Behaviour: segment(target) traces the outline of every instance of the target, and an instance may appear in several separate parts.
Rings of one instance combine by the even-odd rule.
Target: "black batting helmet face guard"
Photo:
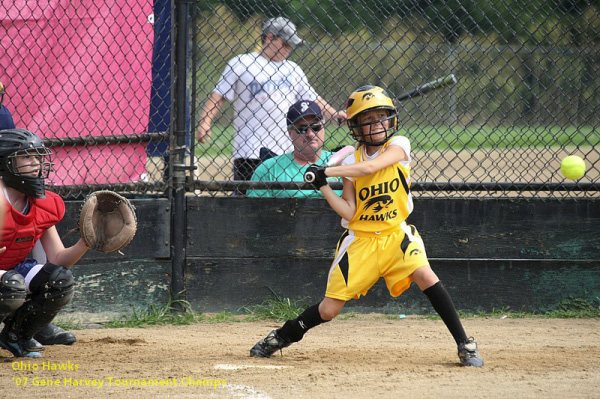
[[[47,179],[52,167],[51,157],[52,153],[43,143],[39,137],[30,131],[23,129],[7,129],[5,130],[0,130],[0,177],[6,186],[17,190],[25,194],[34,198],[45,198],[45,179]]]

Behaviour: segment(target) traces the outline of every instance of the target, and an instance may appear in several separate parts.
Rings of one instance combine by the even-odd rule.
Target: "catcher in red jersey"
[[[342,225],[347,228],[338,242],[334,260],[329,271],[325,298],[320,302],[308,308],[295,319],[289,320],[280,328],[271,332],[250,350],[251,356],[270,357],[274,352],[301,340],[308,330],[333,319],[340,313],[347,301],[365,295],[380,277],[384,278],[392,296],[398,296],[415,282],[429,300],[446,325],[457,344],[460,363],[464,366],[482,367],[483,363],[476,341],[466,335],[452,300],[448,293],[429,265],[423,242],[415,226],[405,223],[414,208],[410,189],[410,141],[404,136],[395,136],[398,125],[398,113],[392,100],[382,88],[374,86],[364,86],[352,93],[347,102],[348,127],[357,144],[355,152],[344,160],[341,166],[331,167],[312,165],[305,172],[314,174],[313,186],[322,193],[330,205],[342,218]],[[335,194],[327,182],[327,177],[344,177],[342,197]]]
[[[63,200],[56,194],[45,191],[45,180],[52,169],[51,152],[37,135],[25,129],[12,128],[0,130],[0,177],[5,186],[0,200],[4,202],[4,224],[0,241],[0,320],[5,323],[0,335],[0,346],[18,357],[39,358],[44,347],[33,337],[60,338],[67,344],[75,342],[74,336],[51,324],[58,312],[72,300],[74,289],[74,280],[70,269],[89,249],[81,239],[70,248],[65,248],[55,226],[64,217],[65,207]],[[48,261],[43,263],[28,257],[39,240]]]

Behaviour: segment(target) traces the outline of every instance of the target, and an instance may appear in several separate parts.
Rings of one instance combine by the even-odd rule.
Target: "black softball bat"
[[[449,85],[457,84],[457,79],[453,73],[449,75],[424,84],[423,85],[403,94],[395,99],[400,102],[405,100],[423,95],[431,91],[439,89]]]

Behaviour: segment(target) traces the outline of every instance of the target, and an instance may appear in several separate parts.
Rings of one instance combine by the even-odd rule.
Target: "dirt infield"
[[[248,356],[249,349],[258,339],[280,324],[272,322],[247,322],[139,329],[106,329],[77,331],[79,342],[72,346],[48,347],[44,359],[15,361],[6,351],[0,351],[0,379],[2,383],[2,397],[63,398],[322,398],[488,398],[598,398],[600,382],[600,320],[528,319],[466,319],[464,323],[468,333],[477,337],[486,365],[481,369],[458,367],[455,347],[442,321],[415,319],[387,319],[380,315],[361,315],[347,320],[337,320],[311,331],[300,344],[295,344],[269,359],[255,359]]]

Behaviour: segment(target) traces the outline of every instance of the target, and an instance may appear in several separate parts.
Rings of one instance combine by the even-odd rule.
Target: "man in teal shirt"
[[[320,107],[315,101],[301,100],[292,105],[287,114],[288,133],[292,141],[294,149],[292,153],[288,153],[268,159],[259,165],[252,176],[251,181],[289,181],[304,182],[304,174],[309,164],[325,165],[331,156],[333,152],[323,150],[324,138],[323,115]],[[324,197],[319,190],[248,190],[247,197],[297,197],[301,198],[318,197]],[[336,191],[337,195],[341,195],[341,191]]]

